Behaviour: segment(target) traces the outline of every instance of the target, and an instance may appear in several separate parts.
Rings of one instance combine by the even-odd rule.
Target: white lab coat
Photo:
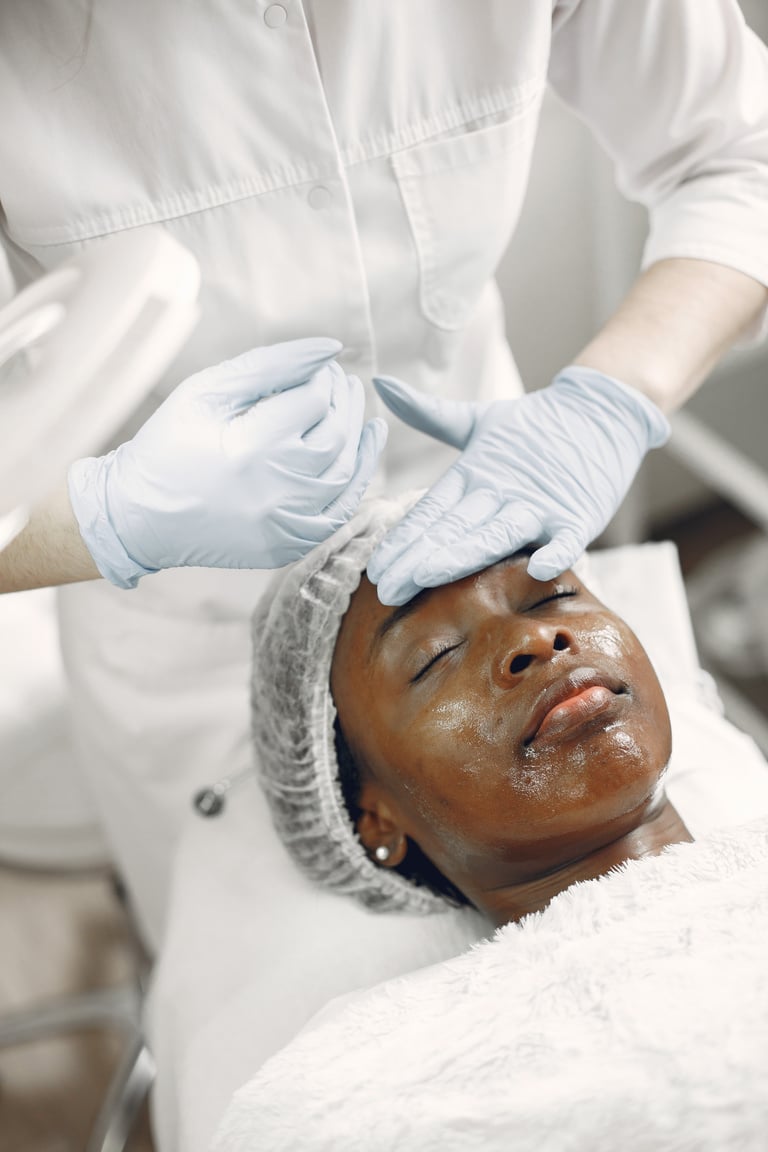
[[[506,340],[494,272],[515,226],[525,190],[541,100],[547,82],[587,120],[614,159],[619,187],[651,210],[645,264],[670,256],[700,257],[730,265],[768,284],[768,57],[731,0],[298,0],[205,3],[201,0],[93,0],[80,6],[37,0],[0,9],[0,193],[6,249],[18,287],[87,244],[113,232],[160,224],[194,252],[202,268],[201,322],[158,388],[164,392],[192,371],[263,343],[312,334],[331,334],[344,342],[343,365],[367,381],[373,371],[392,373],[445,396],[486,398],[513,393],[520,387]],[[105,818],[151,939],[158,938],[168,857],[192,784],[214,779],[246,751],[211,745],[204,779],[189,768],[214,721],[209,714],[171,716],[162,691],[190,679],[190,654],[168,642],[158,671],[159,621],[184,612],[188,622],[242,619],[259,587],[259,577],[185,572],[151,577],[133,594],[98,586],[68,592],[64,635],[90,662],[71,656],[83,756],[99,784]],[[387,449],[388,473],[407,483],[426,483],[446,462],[445,449],[398,428]],[[198,655],[201,677],[212,657],[211,638]]]

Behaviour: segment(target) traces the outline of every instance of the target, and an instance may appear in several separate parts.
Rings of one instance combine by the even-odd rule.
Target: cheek
[[[444,700],[430,710],[393,731],[384,750],[380,744],[376,753],[377,772],[398,804],[404,827],[430,855],[442,855],[436,845],[457,847],[465,838],[473,839],[473,829],[486,827],[497,805],[498,773],[491,772],[493,719],[470,698]]]
[[[671,756],[671,729],[666,701],[661,686],[648,656],[639,640],[624,622],[609,618],[602,621],[599,627],[576,632],[578,641],[584,648],[608,657],[620,667],[631,670],[631,690],[635,703],[631,720],[626,727],[617,727],[606,734],[618,765],[625,761],[629,767],[635,762],[664,767]]]
[[[574,622],[573,630],[580,650],[588,659],[590,653],[610,661],[618,667],[632,667],[638,657],[639,641],[623,622],[605,613],[601,612],[592,615],[585,621]],[[645,657],[644,651],[640,650],[644,661]]]
[[[420,735],[420,747],[430,749],[442,761],[448,760],[450,774],[460,782],[462,778],[475,779],[487,765],[489,752],[493,748],[498,724],[501,718],[488,708],[488,701],[468,694],[454,699],[443,700],[429,713]],[[444,776],[445,769],[439,775]]]

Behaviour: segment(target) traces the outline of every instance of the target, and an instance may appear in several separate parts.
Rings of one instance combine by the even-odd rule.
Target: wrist
[[[573,363],[561,370],[555,377],[551,386],[563,387],[580,392],[585,403],[597,403],[601,413],[614,415],[623,422],[633,424],[639,437],[644,441],[644,450],[661,446],[667,441],[671,432],[669,422],[660,407],[647,395],[630,384],[592,368]]]
[[[768,301],[768,292],[762,283],[731,267],[704,259],[668,257],[653,263],[642,272],[613,316],[576,357],[576,364],[609,372],[647,395],[667,414],[676,410],[690,397],[732,344],[743,337],[759,319]]]
[[[154,570],[146,568],[134,560],[126,550],[109,517],[108,482],[115,451],[102,457],[78,459],[69,468],[67,480],[70,503],[82,538],[100,574],[116,586],[125,589],[135,588],[140,578]]]
[[[0,553],[0,593],[26,590],[96,579],[100,574],[81,536],[70,502],[66,486],[63,482],[30,509],[27,524]]]

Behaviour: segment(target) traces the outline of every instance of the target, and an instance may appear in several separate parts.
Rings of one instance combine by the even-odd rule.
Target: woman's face
[[[619,838],[637,826],[660,802],[660,780],[672,750],[669,719],[661,688],[642,646],[626,624],[591,595],[570,571],[555,582],[537,582],[526,573],[527,557],[515,557],[453,584],[425,591],[400,609],[383,606],[365,577],[342,623],[332,665],[331,686],[342,729],[363,774],[362,808],[380,807],[473,902],[482,904],[482,893],[533,881]]]

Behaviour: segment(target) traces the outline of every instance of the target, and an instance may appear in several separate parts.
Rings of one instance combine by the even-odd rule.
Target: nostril
[[[510,668],[510,672],[514,674],[524,671],[530,664],[533,658],[531,655],[518,655],[511,661]]]
[[[559,651],[566,650],[569,646],[569,641],[567,636],[562,633],[558,633],[555,638],[553,646],[554,650]]]

